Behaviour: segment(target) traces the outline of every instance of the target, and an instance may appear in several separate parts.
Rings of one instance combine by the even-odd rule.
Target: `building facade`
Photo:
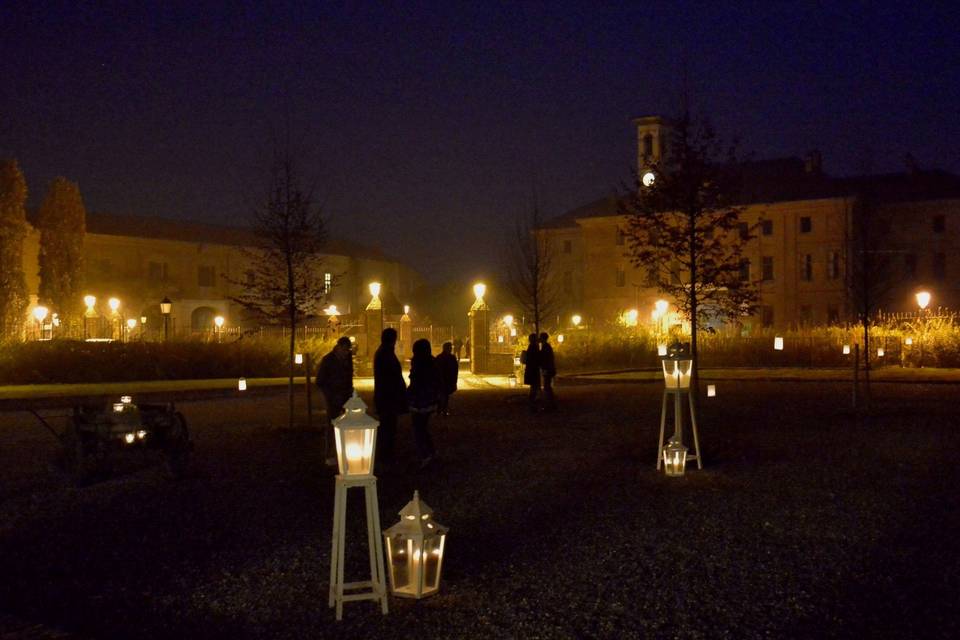
[[[869,222],[876,236],[877,260],[888,261],[889,290],[885,292],[883,308],[890,311],[916,310],[913,292],[923,288],[933,293],[933,305],[955,308],[960,304],[960,177],[945,172],[912,170],[905,173],[836,178],[823,173],[817,153],[807,156],[749,163],[744,167],[741,220],[756,236],[748,242],[745,256],[750,260],[742,276],[758,282],[761,299],[755,316],[744,319],[744,326],[796,327],[806,324],[842,323],[853,318],[855,308],[848,286],[853,218],[864,205],[864,193],[870,196]],[[641,323],[650,320],[655,301],[663,297],[645,271],[632,263],[618,196],[612,196],[579,207],[547,222],[538,232],[546,235],[554,258],[551,275],[566,317],[576,314],[595,324],[613,323],[634,309]],[[638,174],[642,181],[648,167],[663,156],[669,137],[669,122],[655,116],[636,119]]]
[[[251,268],[248,250],[256,247],[256,238],[251,230],[175,220],[97,213],[88,213],[84,243],[84,285],[86,293],[96,297],[96,314],[101,317],[109,314],[107,300],[113,296],[121,301],[120,315],[126,318],[147,318],[147,327],[160,329],[163,320],[159,304],[166,297],[173,303],[168,323],[176,334],[211,331],[215,316],[224,316],[226,328],[255,324],[256,320],[247,317],[243,308],[230,300],[239,294],[247,271]],[[369,299],[368,284],[374,280],[382,283],[382,298],[397,309],[421,283],[419,275],[405,265],[375,250],[350,243],[332,241],[324,258],[322,279],[329,288],[328,300],[341,314],[348,315],[362,311]],[[31,228],[24,245],[24,269],[33,306],[37,304],[39,232]]]

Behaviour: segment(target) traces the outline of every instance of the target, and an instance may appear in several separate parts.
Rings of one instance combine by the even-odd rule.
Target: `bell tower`
[[[669,120],[660,116],[645,116],[633,119],[637,130],[638,152],[638,162],[637,167],[638,175],[643,176],[651,165],[659,162],[666,153],[670,128]]]

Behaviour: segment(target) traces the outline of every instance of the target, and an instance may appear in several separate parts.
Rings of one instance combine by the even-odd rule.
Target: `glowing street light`
[[[121,305],[121,303],[119,299],[115,297],[111,297],[108,301],[108,305],[112,313],[115,314],[117,313]]]
[[[382,286],[380,282],[371,282],[368,286],[369,291],[372,298],[379,298]]]
[[[512,327],[514,322],[514,317],[510,314],[508,314],[503,316],[503,322],[506,327]]]
[[[623,316],[625,326],[637,326],[638,320],[638,311],[635,309],[629,309]]]
[[[225,320],[223,316],[219,315],[214,318],[215,331],[217,335],[217,342],[221,342],[222,330]]]
[[[126,322],[127,328],[131,331],[132,331],[136,328],[137,324],[137,320],[134,318],[129,318]]]
[[[483,304],[483,298],[486,292],[486,284],[479,282],[473,285],[473,292],[476,299],[474,305]]]
[[[578,314],[574,314],[571,318],[572,323],[575,328],[579,327],[582,321],[582,317]]]
[[[87,314],[93,315],[95,312],[94,308],[96,303],[97,298],[92,295],[86,295],[83,299],[87,309]]]
[[[641,178],[643,186],[647,187],[651,187],[655,182],[655,178],[656,180],[655,174],[651,171],[646,171]]]
[[[160,308],[164,324],[164,341],[168,341],[169,337],[169,320],[172,307],[172,301],[167,297],[165,297],[160,303]]]
[[[44,337],[44,329],[43,325],[49,313],[49,309],[44,306],[38,306],[33,309],[33,315],[37,322],[38,328],[38,340],[42,340]]]
[[[656,312],[661,316],[667,312],[669,308],[669,304],[666,300],[660,299],[654,303]]]
[[[928,306],[931,300],[931,294],[927,291],[920,291],[915,294],[916,301],[918,305],[921,310],[925,310]]]

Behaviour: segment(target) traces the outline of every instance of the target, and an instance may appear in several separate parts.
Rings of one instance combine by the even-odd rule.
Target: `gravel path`
[[[390,616],[382,617],[372,603],[348,603],[339,625],[326,605],[333,481],[322,463],[321,437],[313,432],[273,428],[284,423],[284,396],[183,403],[197,448],[186,480],[172,483],[144,460],[111,479],[79,489],[65,487],[47,468],[57,449],[52,438],[27,414],[0,415],[0,637],[173,638],[537,638],[958,637],[960,474],[953,463],[960,448],[957,413],[935,385],[883,385],[876,416],[858,422],[840,406],[848,398],[842,385],[771,383],[721,384],[717,398],[702,399],[701,434],[706,469],[668,480],[654,470],[660,391],[655,385],[603,384],[560,388],[561,411],[531,416],[517,390],[468,391],[454,396],[454,416],[432,422],[441,464],[416,473],[408,421],[400,422],[400,468],[380,478],[381,519],[389,527],[416,487],[450,531],[441,594],[420,602],[392,599]],[[366,561],[360,494],[350,498],[347,569],[360,578]],[[27,628],[48,630],[49,636],[20,634]]]

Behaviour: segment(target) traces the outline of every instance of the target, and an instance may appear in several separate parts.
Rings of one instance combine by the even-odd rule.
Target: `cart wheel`
[[[75,421],[71,419],[68,424],[67,429],[62,439],[63,455],[63,468],[71,482],[76,485],[82,485],[88,480],[92,471],[91,461],[84,445],[80,431]]]
[[[173,478],[178,479],[182,478],[185,474],[191,448],[188,429],[185,417],[179,412],[175,412],[173,422],[167,435],[167,453],[166,464],[168,471]]]

